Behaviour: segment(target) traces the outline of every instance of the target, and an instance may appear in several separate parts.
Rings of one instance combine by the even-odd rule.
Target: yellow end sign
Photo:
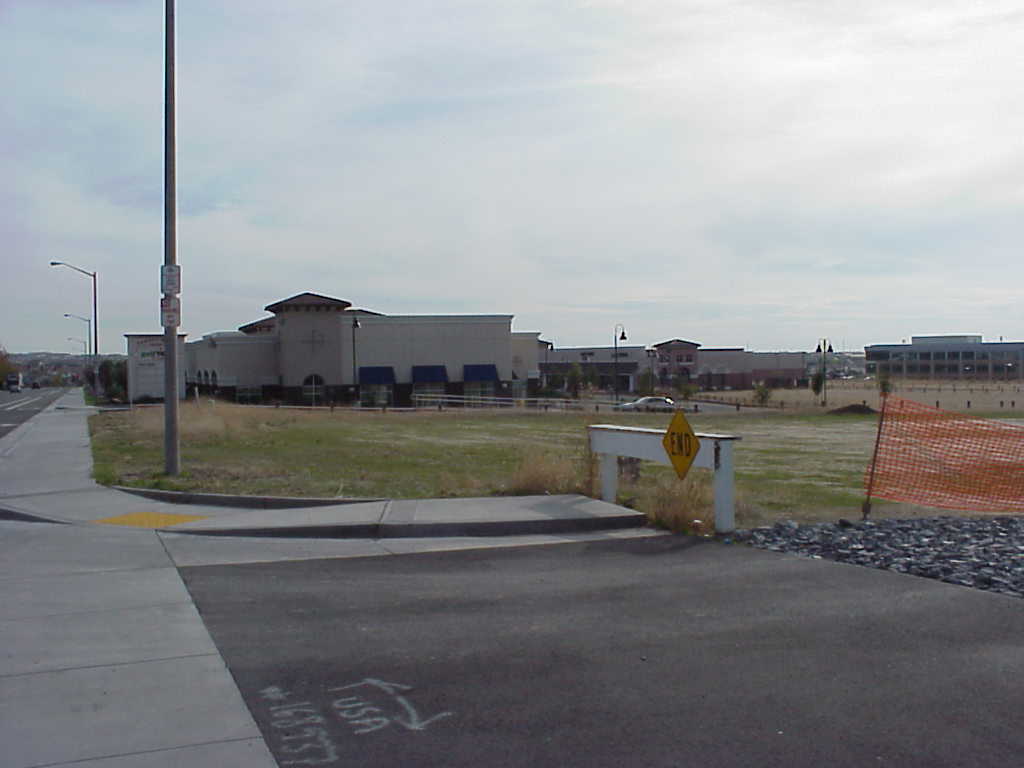
[[[699,440],[681,410],[675,412],[675,414],[663,438],[663,445],[674,468],[679,478],[684,478],[696,457],[700,446]]]

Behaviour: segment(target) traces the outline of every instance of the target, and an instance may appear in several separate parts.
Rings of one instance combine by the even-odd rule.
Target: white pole
[[[715,522],[716,533],[723,534],[732,533],[735,529],[734,504],[734,478],[733,441],[729,440],[715,441],[715,462],[713,482],[713,487]]]

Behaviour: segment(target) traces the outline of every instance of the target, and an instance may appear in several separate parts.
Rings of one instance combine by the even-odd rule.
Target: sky
[[[674,339],[760,350],[812,350],[823,336],[841,350],[910,339],[911,334],[980,333],[988,340],[1024,338],[1024,259],[1019,257],[1024,231],[1024,1],[644,0],[400,0],[177,0],[178,259],[182,269],[182,330],[194,338],[259,319],[266,304],[303,291],[320,292],[384,314],[513,314],[516,331],[537,331],[558,346],[610,344],[619,323],[633,345]],[[159,332],[159,271],[163,258],[163,0],[0,0],[0,343],[9,351],[81,351],[87,325],[63,314],[91,315],[91,282],[54,259],[98,273],[100,353],[125,352],[124,333]]]

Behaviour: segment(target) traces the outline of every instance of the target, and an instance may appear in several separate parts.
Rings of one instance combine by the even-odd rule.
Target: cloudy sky
[[[822,336],[847,349],[929,333],[982,333],[988,338],[1024,339],[1024,258],[1024,1],[776,0],[579,0],[178,0],[178,204],[184,330],[195,336],[256,320],[269,302],[309,289],[385,313],[509,313],[517,330],[536,330],[559,345],[610,344],[618,322],[638,345],[680,336],[710,346],[807,350]],[[101,353],[124,351],[125,332],[159,332],[159,267],[163,258],[163,0],[0,0],[0,342],[11,351],[73,351],[86,326],[62,313],[90,314],[90,280],[47,262],[59,259],[99,273]]]

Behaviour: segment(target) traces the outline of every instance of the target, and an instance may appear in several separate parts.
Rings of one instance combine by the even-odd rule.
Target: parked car
[[[673,400],[667,397],[651,396],[640,398],[634,401],[618,404],[614,406],[614,410],[629,411],[660,412],[671,412],[676,411],[677,407]]]

